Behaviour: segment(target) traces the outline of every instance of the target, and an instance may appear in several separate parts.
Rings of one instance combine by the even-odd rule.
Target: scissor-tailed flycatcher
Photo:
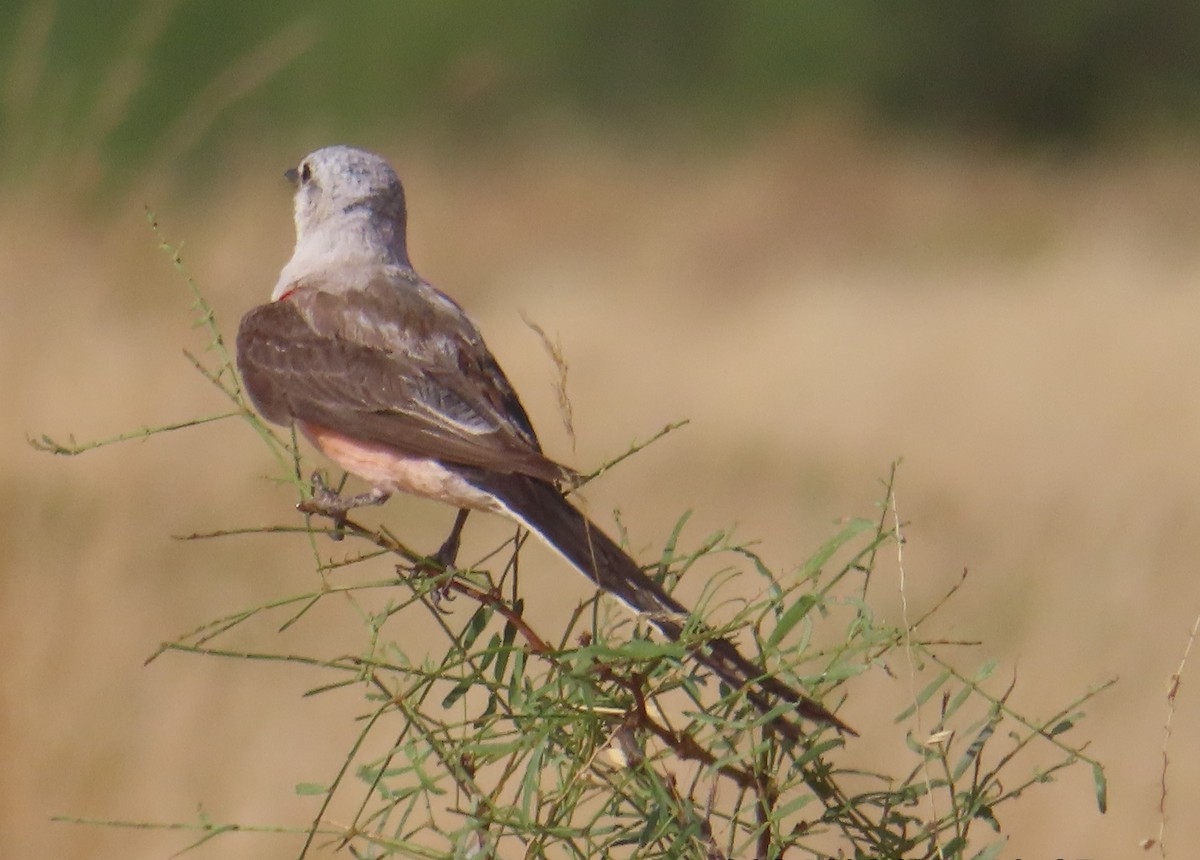
[[[242,319],[237,338],[238,365],[251,399],[266,418],[281,425],[291,422],[331,460],[372,484],[372,491],[353,498],[325,497],[323,510],[336,517],[357,505],[379,503],[400,490],[467,508],[506,514],[545,542],[594,583],[646,617],[670,639],[679,640],[689,614],[622,550],[564,498],[557,485],[570,482],[574,473],[544,456],[525,409],[473,323],[454,302],[422,279],[412,268],[406,250],[406,211],[403,187],[393,170],[379,155],[335,145],[312,153],[286,175],[295,185],[296,249],[277,282],[270,303],[253,308]],[[747,659],[727,639],[713,638],[692,650],[694,657],[765,712],[784,701],[800,716],[854,734],[838,717]],[[781,717],[774,724],[792,738],[800,737],[796,725]],[[455,550],[463,513],[447,546]]]

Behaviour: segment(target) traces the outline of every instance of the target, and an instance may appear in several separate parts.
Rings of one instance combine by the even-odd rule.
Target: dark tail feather
[[[638,612],[642,613],[672,641],[680,640],[689,611],[647,576],[636,563],[603,532],[572,506],[552,484],[522,475],[504,475],[473,470],[463,472],[471,483],[500,499],[511,516],[540,537],[596,585]],[[735,689],[745,688],[746,697],[763,713],[770,711],[780,700],[790,703],[800,717],[836,728],[853,736],[858,734],[824,707],[772,676],[760,666],[744,657],[730,641],[715,637],[691,651],[695,658]],[[802,737],[797,725],[780,717],[773,724],[786,736],[796,740]]]

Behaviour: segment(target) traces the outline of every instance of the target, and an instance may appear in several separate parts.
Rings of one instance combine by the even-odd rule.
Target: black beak
[[[298,187],[299,183],[299,174],[297,168],[290,168],[284,172],[283,175],[288,182],[294,187]]]

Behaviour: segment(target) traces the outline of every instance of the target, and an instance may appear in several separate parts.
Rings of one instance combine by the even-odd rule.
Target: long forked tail
[[[629,555],[566,500],[552,484],[520,474],[500,474],[471,470],[463,472],[470,482],[500,500],[509,515],[538,536],[601,589],[620,600],[637,613],[642,613],[670,639],[678,642],[690,612],[645,574]],[[781,701],[791,704],[798,716],[858,736],[856,732],[823,706],[766,672],[762,667],[743,656],[729,640],[715,636],[692,650],[693,657],[735,689],[742,689],[755,707],[766,714]],[[795,740],[803,736],[795,723],[779,717],[772,723],[782,734]]]

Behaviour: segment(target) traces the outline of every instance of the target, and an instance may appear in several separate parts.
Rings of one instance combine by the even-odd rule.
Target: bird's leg
[[[425,560],[417,563],[412,570],[413,575],[444,577],[443,581],[431,592],[431,599],[435,607],[440,608],[441,602],[452,600],[454,596],[451,587],[458,552],[460,548],[462,531],[469,512],[466,508],[458,511],[450,533],[439,549]]]
[[[444,569],[454,568],[461,543],[461,534],[470,510],[461,507],[458,511],[450,533],[436,553],[430,558]]]
[[[366,493],[349,496],[340,495],[326,485],[319,471],[315,471],[311,478],[312,498],[298,503],[297,509],[305,513],[325,516],[333,520],[335,531],[330,535],[335,540],[342,540],[341,531],[346,524],[348,512],[358,507],[384,504],[391,494],[377,487]]]

